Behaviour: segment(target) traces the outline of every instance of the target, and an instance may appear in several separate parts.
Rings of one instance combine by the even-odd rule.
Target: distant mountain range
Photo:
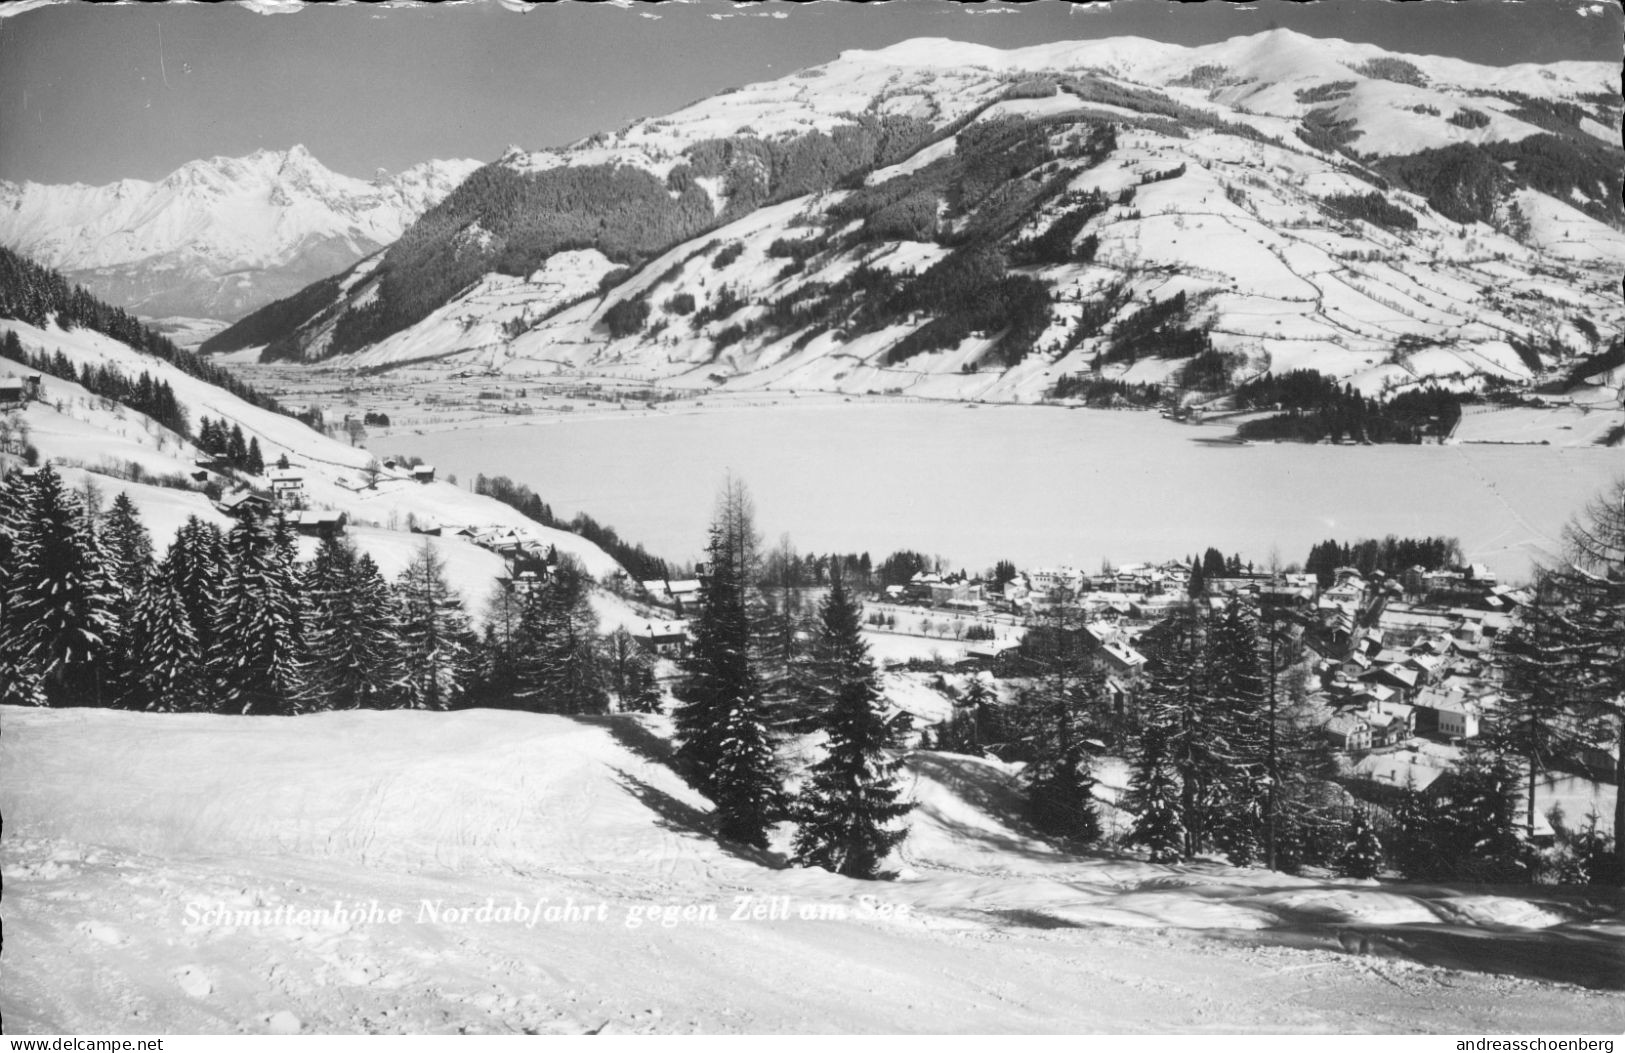
[[[101,187],[0,182],[0,242],[55,268],[98,295],[146,317],[182,316],[230,321],[348,266],[396,240],[420,215],[480,166],[472,160],[427,161],[395,176],[381,170],[370,182],[331,172],[301,145],[280,151],[262,150],[243,158],[215,158],[190,162],[159,182],[125,180]]]
[[[1218,393],[1265,371],[1316,369],[1378,396],[1421,385],[1527,387],[1599,354],[1625,327],[1618,291],[1625,248],[1617,66],[1590,61],[1491,67],[1276,30],[1195,48],[1129,38],[1066,42],[1008,51],[944,40],[912,40],[722,94],[555,150],[509,152],[469,176],[383,250],[256,311],[203,345],[209,351],[264,347],[264,357],[383,368],[411,361],[528,375],[576,372],[693,387],[815,389],[1023,401],[1049,396],[1112,397],[1128,384]]]

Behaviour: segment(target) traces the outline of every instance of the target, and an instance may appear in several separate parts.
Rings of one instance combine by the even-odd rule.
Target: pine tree
[[[1126,805],[1137,814],[1127,842],[1147,847],[1152,863],[1171,863],[1180,860],[1185,844],[1185,833],[1179,812],[1180,792],[1179,782],[1169,756],[1169,731],[1164,725],[1149,723],[1143,727]]]
[[[554,566],[544,582],[532,588],[522,599],[515,648],[515,704],[532,711],[575,714],[608,712],[608,698],[595,630],[596,619],[588,603],[588,576],[579,562],[566,555]]]
[[[1562,716],[1550,724],[1575,734],[1581,743],[1614,752],[1614,782],[1625,786],[1625,663],[1625,477],[1619,478],[1593,500],[1565,527],[1562,558],[1539,572],[1537,586],[1541,601],[1525,614],[1525,621],[1543,654],[1535,680],[1548,698],[1534,700],[1538,706],[1561,701]],[[1603,880],[1625,886],[1625,837],[1616,836],[1614,860],[1600,869]],[[1625,829],[1625,792],[1615,801],[1614,830]],[[1521,670],[1528,691],[1529,668]]]
[[[206,667],[177,582],[177,562],[168,558],[143,580],[129,625],[126,684],[121,704],[128,708],[167,712],[199,711],[210,708]]]
[[[1043,667],[1043,675],[1021,695],[1017,712],[1021,727],[1021,746],[1026,765],[1022,775],[1027,791],[1028,816],[1039,830],[1075,845],[1088,845],[1099,838],[1101,830],[1093,799],[1094,778],[1091,771],[1088,731],[1091,712],[1101,708],[1105,675],[1085,660],[1076,632],[1068,624],[1068,597],[1057,598],[1053,624],[1028,635],[1035,645],[1029,653]]]
[[[906,836],[906,830],[889,827],[912,809],[912,804],[900,803],[896,775],[898,763],[885,755],[891,739],[877,674],[860,633],[860,613],[838,573],[822,606],[819,633],[811,654],[807,706],[822,714],[820,724],[828,736],[825,757],[812,767],[792,810],[798,824],[794,859],[799,865],[821,867],[849,877],[874,878],[887,853]]]
[[[1381,869],[1383,855],[1381,842],[1374,828],[1363,811],[1356,811],[1350,824],[1340,863],[1340,872],[1345,876],[1360,879],[1375,878]]]
[[[702,611],[695,621],[695,643],[684,663],[685,677],[677,695],[682,704],[674,714],[678,743],[676,758],[687,779],[717,805],[719,835],[725,839],[759,846],[766,845],[767,829],[782,811],[783,795],[773,740],[768,732],[760,679],[752,658],[752,629],[746,604],[755,543],[749,501],[741,485],[731,479],[724,487],[712,525]]]
[[[265,465],[260,446],[256,437],[249,440],[245,463],[243,467],[248,474],[262,476],[265,472]]]
[[[369,555],[358,553],[345,539],[326,538],[302,575],[310,606],[305,650],[304,697],[309,709],[387,708],[398,704],[405,675],[396,598]]]
[[[1207,727],[1216,761],[1212,784],[1221,803],[1214,831],[1229,860],[1237,866],[1251,865],[1260,859],[1266,800],[1269,785],[1266,744],[1265,679],[1258,650],[1260,631],[1250,609],[1240,601],[1233,601],[1215,621],[1208,635],[1207,685],[1209,709]]]
[[[152,540],[127,492],[120,492],[113,502],[105,518],[103,536],[109,554],[113,578],[126,597],[133,597],[152,568],[153,552]]]
[[[193,636],[205,657],[213,652],[220,601],[220,592],[225,576],[226,556],[224,538],[217,527],[192,515],[178,530],[166,558],[170,575],[186,609]]]
[[[0,626],[0,647],[16,670],[16,686],[3,688],[6,700],[43,700],[52,705],[105,705],[104,687],[116,630],[116,589],[106,567],[106,557],[91,520],[77,496],[65,489],[60,476],[47,464],[25,489],[8,582],[4,624]]]
[[[405,670],[404,697],[407,708],[440,710],[460,703],[474,675],[474,638],[460,601],[444,579],[444,564],[427,539],[394,586],[401,608],[400,629]]]
[[[249,515],[235,525],[226,538],[227,559],[220,589],[220,613],[210,659],[218,685],[223,710],[248,714],[288,715],[299,711],[304,661],[304,612],[301,591],[287,541],[278,523]]]

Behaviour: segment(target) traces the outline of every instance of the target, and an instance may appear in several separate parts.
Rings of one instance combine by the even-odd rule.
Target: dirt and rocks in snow
[[[708,805],[666,767],[669,725],[662,717],[569,718],[504,712],[350,712],[291,719],[0,709],[0,802],[8,819],[1,857],[7,949],[0,1000],[9,1031],[266,1033],[1146,1032],[1616,1032],[1625,1026],[1622,901],[1592,890],[1444,888],[1278,875],[1206,862],[1164,867],[1119,854],[1064,855],[1032,837],[1018,820],[1012,771],[994,762],[914,752],[906,769],[916,809],[891,882],[865,883],[783,866],[783,854],[720,847],[708,833]]]

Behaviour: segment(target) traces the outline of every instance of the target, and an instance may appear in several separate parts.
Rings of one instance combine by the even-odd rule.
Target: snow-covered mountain
[[[432,160],[393,175],[381,170],[369,181],[338,174],[326,168],[301,145],[283,151],[261,150],[242,158],[217,157],[190,162],[156,183],[128,179],[104,186],[0,183],[0,242],[61,271],[102,298],[147,317],[178,316],[232,320],[344,268],[391,242],[480,165],[473,160]]]
[[[1374,395],[1422,382],[1523,385],[1601,348],[1625,328],[1617,287],[1624,258],[1619,103],[1611,64],[1579,62],[1493,67],[1275,31],[1194,48],[1132,39],[1068,42],[1008,51],[942,40],[914,40],[738,90],[556,150],[510,152],[472,176],[382,254],[253,315],[204,346],[220,350],[266,345],[268,356],[378,366],[431,359],[528,375],[579,372],[700,386],[807,388],[1022,400],[1050,393],[1064,373],[1219,391],[1245,375],[1304,367],[1347,378]]]

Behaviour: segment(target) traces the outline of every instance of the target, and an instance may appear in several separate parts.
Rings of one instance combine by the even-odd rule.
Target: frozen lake
[[[1576,510],[1625,468],[1619,449],[1503,446],[1345,447],[1284,445],[1229,446],[1196,441],[1229,434],[1227,427],[1179,427],[1152,414],[1032,407],[787,401],[778,405],[620,414],[383,437],[373,444],[380,453],[418,454],[468,484],[476,473],[508,476],[533,487],[561,517],[584,511],[657,554],[683,561],[701,553],[717,488],[729,470],[743,479],[756,500],[758,528],[769,543],[788,532],[801,552],[869,551],[876,560],[901,547],[944,555],[956,566],[980,569],[1003,557],[1028,567],[1065,563],[1094,570],[1104,558],[1120,563],[1196,554],[1210,544],[1263,564],[1275,549],[1282,562],[1301,562],[1316,540],[1454,534],[1468,555],[1509,577],[1522,578]]]

